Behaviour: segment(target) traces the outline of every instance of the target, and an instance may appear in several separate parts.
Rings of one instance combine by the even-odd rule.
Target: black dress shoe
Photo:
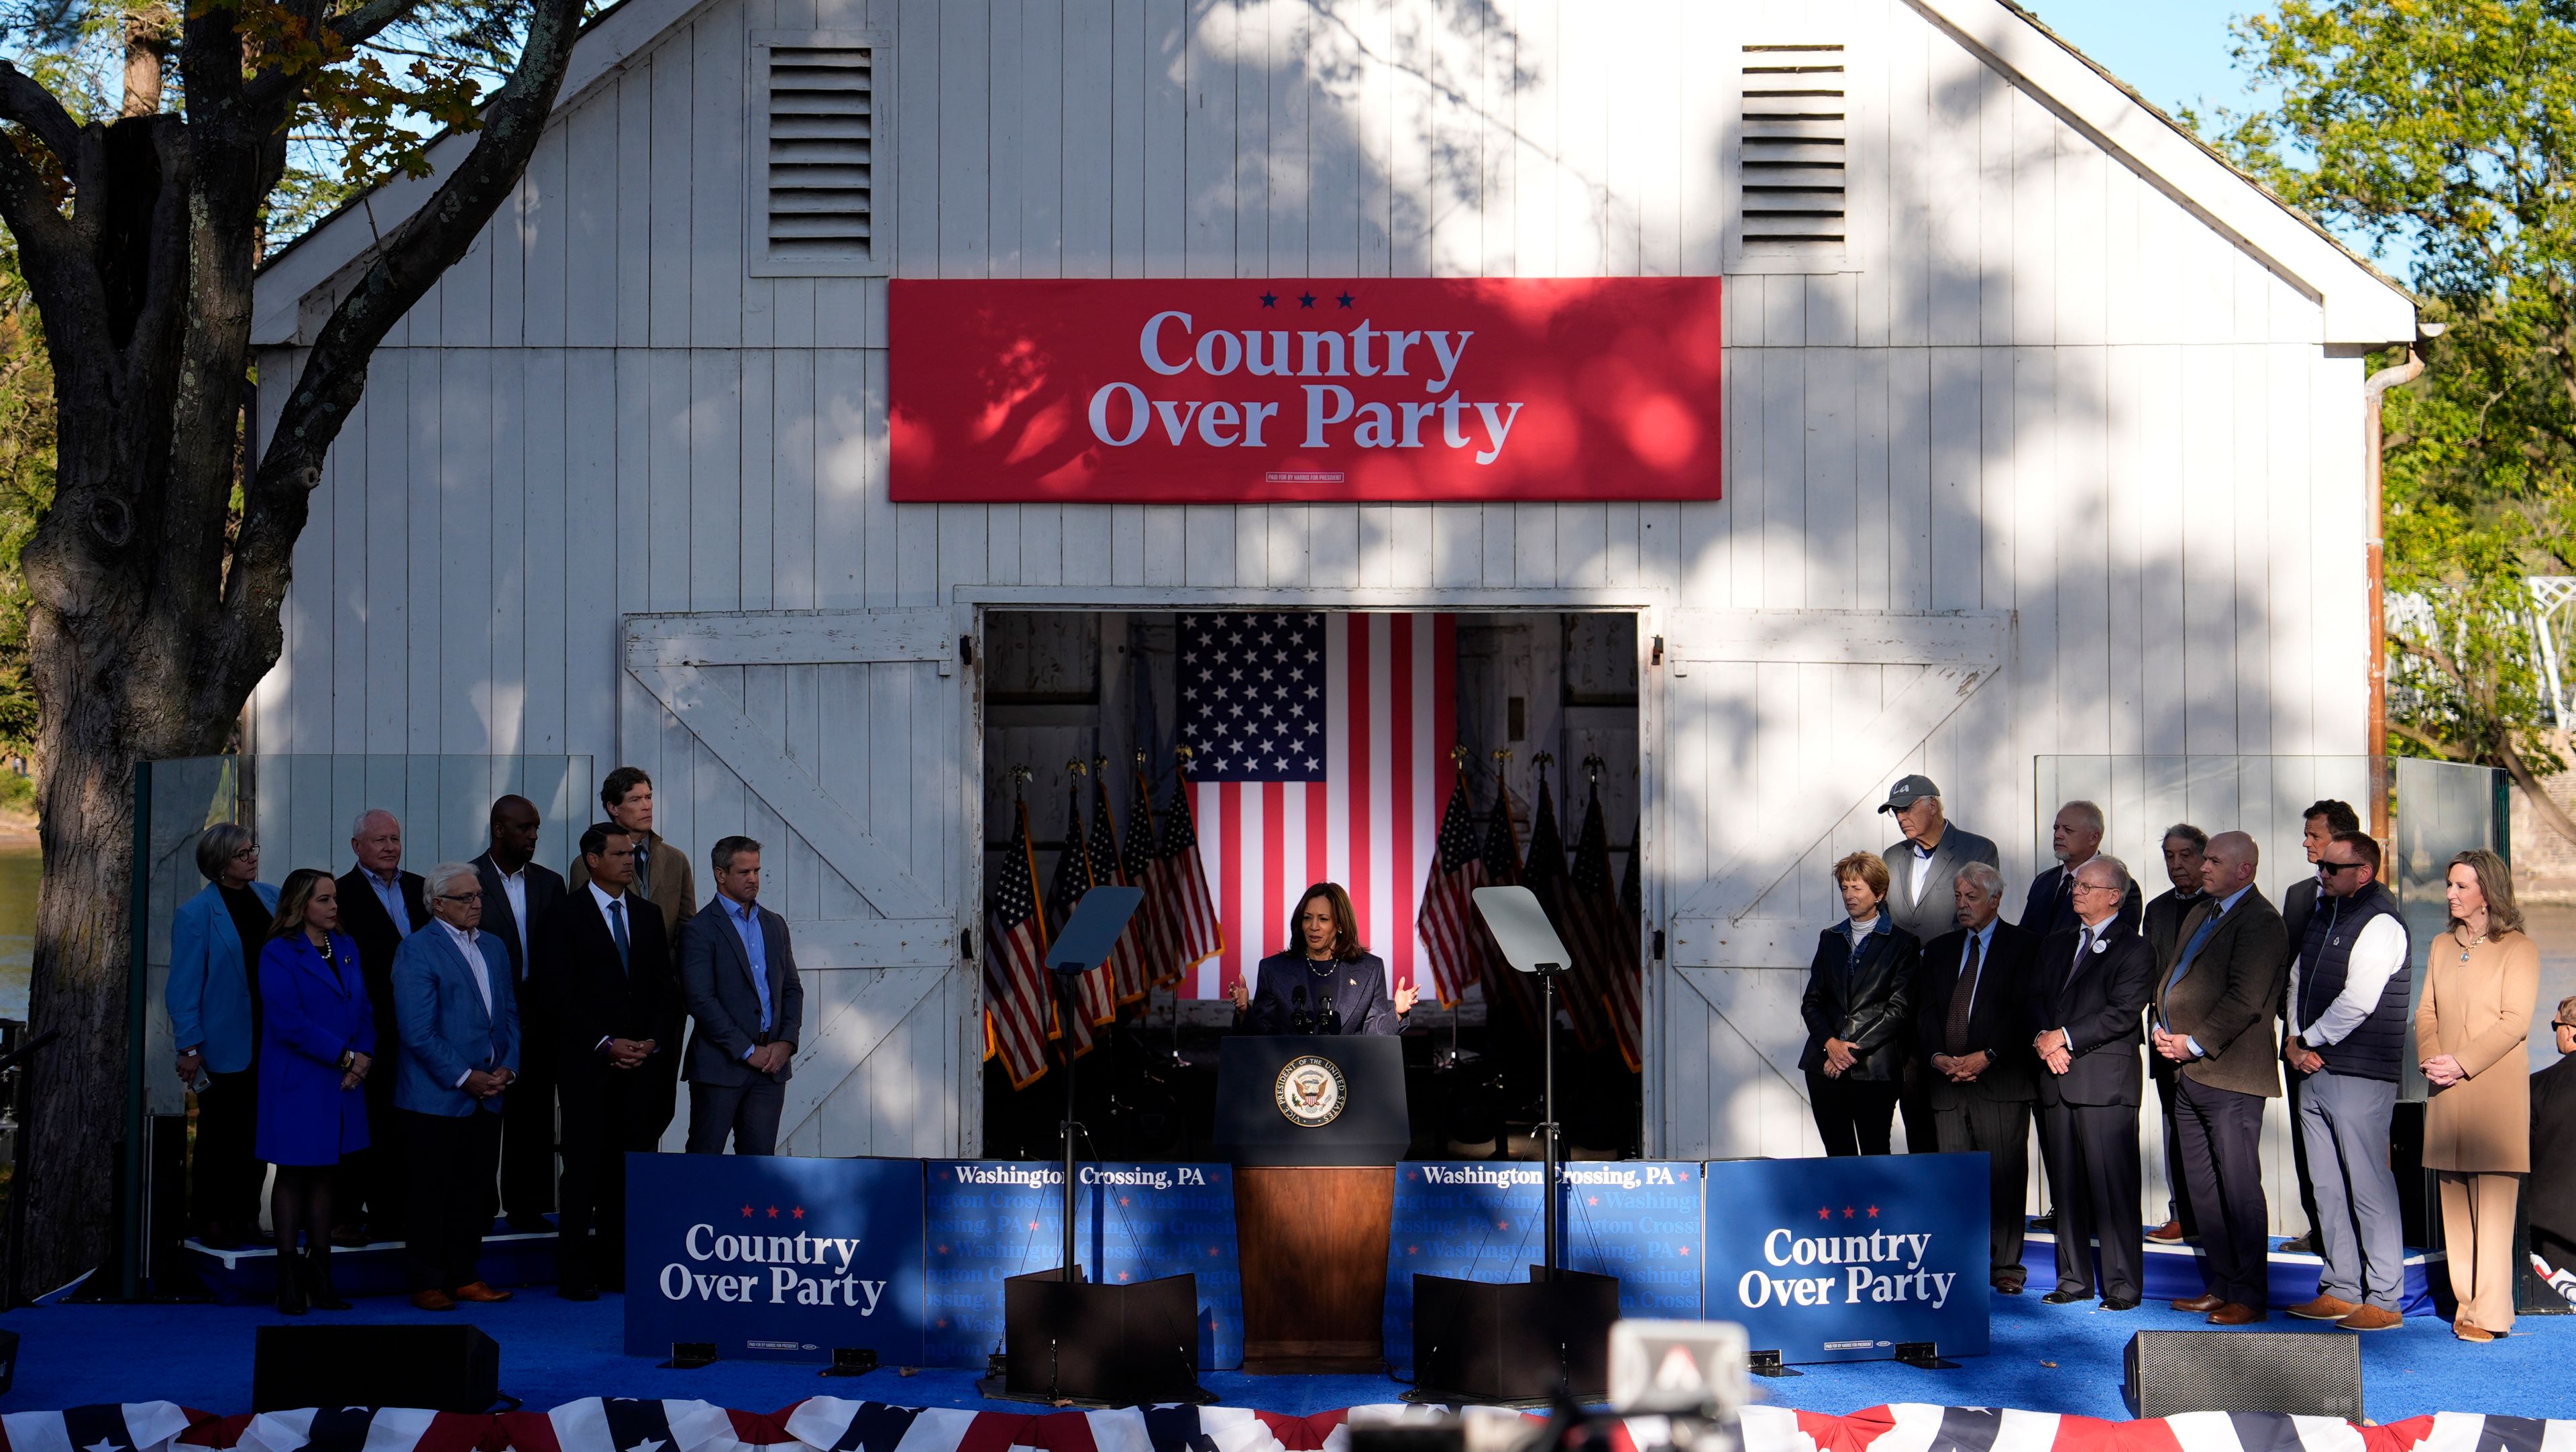
[[[2083,1302],[2093,1299],[2092,1293],[2085,1291],[2056,1290],[2048,1293],[2041,1298],[2045,1304],[2062,1305]]]
[[[558,1287],[557,1293],[560,1299],[579,1302],[593,1302],[599,1299],[599,1292],[595,1287],[585,1284],[565,1284]]]
[[[2123,1312],[2137,1309],[2142,1303],[2140,1297],[2106,1297],[2101,1303],[2102,1309],[2115,1312]]]
[[[1999,1294],[2019,1296],[2025,1292],[2026,1281],[2017,1279],[1997,1278],[1991,1281],[1992,1289]]]
[[[2029,1227],[2033,1229],[2052,1231],[2056,1228],[2056,1216],[2054,1210],[2030,1217]]]

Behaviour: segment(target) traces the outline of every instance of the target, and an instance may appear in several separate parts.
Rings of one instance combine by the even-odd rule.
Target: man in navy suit
[[[2043,1026],[2031,1044],[2039,1057],[2038,1102],[2055,1218],[2058,1288],[2042,1299],[2053,1305],[2093,1299],[2094,1278],[2088,1241],[2100,1237],[2102,1307],[2114,1311],[2134,1310],[2142,1300],[2143,1266],[2138,1121],[2142,1087],[2142,1014],[2152,982],[2154,953],[2132,924],[2122,930],[2119,905],[2136,890],[2124,865],[2109,856],[2091,855],[2074,874],[2072,897],[2078,926],[2046,939],[2034,979],[2030,1022]]]
[[[738,1155],[773,1155],[794,1054],[802,1032],[803,995],[786,921],[758,903],[762,844],[742,835],[719,839],[710,852],[718,895],[680,926],[679,973],[682,1000],[695,1025],[684,1062],[691,1103],[686,1153],[721,1154],[729,1137]]]
[[[586,879],[540,920],[530,942],[536,992],[554,1036],[562,1127],[563,1168],[557,1252],[559,1297],[577,1301],[596,1300],[601,1289],[624,1291],[625,1155],[655,1150],[668,1118],[681,1024],[680,996],[659,907],[634,893],[634,837],[613,821],[590,825],[580,840]]]
[[[505,794],[491,805],[489,849],[472,861],[481,881],[485,930],[507,951],[521,1018],[522,1061],[515,1091],[502,1101],[501,1198],[512,1229],[542,1234],[551,1229],[544,1217],[555,1204],[555,1116],[552,1042],[527,988],[532,978],[529,952],[536,925],[567,892],[562,876],[534,861],[541,829],[539,809],[525,797]]]
[[[494,934],[480,931],[485,901],[479,873],[470,863],[442,863],[425,878],[434,923],[404,941],[390,970],[400,1048],[393,1099],[404,1122],[410,1184],[406,1256],[417,1309],[451,1311],[458,1301],[505,1302],[513,1293],[489,1287],[476,1270],[481,1240],[491,1221],[501,1133],[503,1093],[514,1080],[520,1052],[520,1032],[508,956]]]
[[[2107,827],[2101,807],[2089,801],[2074,800],[2062,806],[2052,825],[2052,849],[2057,865],[2033,879],[2018,926],[2044,940],[2058,933],[2075,931],[2080,921],[2073,903],[2074,873],[2097,856]],[[2126,889],[2110,932],[2131,935],[2140,933],[2144,907],[2141,892],[2132,879]]]
[[[404,940],[431,921],[421,875],[399,870],[403,852],[402,825],[394,813],[379,808],[363,811],[353,823],[351,845],[356,865],[337,881],[342,929],[357,945],[361,971],[373,1006],[378,1044],[388,1046],[399,1042],[390,974],[395,955]],[[356,1246],[404,1237],[409,1226],[405,1206],[410,1164],[400,1138],[404,1125],[393,1099],[394,1073],[370,1075],[364,1086],[371,1132],[370,1145],[348,1164],[355,1180],[336,1200],[334,1244]]]

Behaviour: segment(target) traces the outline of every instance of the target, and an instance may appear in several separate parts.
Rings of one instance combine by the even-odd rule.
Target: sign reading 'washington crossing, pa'
[[[1945,1356],[1988,1352],[1989,1278],[1988,1170],[1983,1153],[1713,1162],[1707,1165],[1703,1317],[1744,1323],[1753,1349],[1777,1349],[1788,1363],[1889,1359],[1901,1343],[1933,1343]]]
[[[1404,1162],[1397,1167],[1383,1325],[1384,1351],[1389,1364],[1411,1374],[1414,1321],[1413,1278],[1417,1273],[1488,1282],[1523,1281],[1543,1256],[1539,1164],[1482,1162]],[[1571,1163],[1560,1167],[1563,1266],[1620,1278],[1620,1312],[1624,1317],[1681,1320],[1700,1319],[1701,1165],[1688,1162]]]
[[[667,1357],[674,1342],[714,1342],[721,1357],[828,1362],[835,1348],[870,1347],[885,1364],[921,1365],[925,1316],[921,1161],[635,1154],[628,1156],[625,1350],[628,1355]]]
[[[1721,282],[1714,278],[1470,279],[912,280],[890,283],[891,496],[895,501],[1152,502],[1716,499],[1721,491]]]

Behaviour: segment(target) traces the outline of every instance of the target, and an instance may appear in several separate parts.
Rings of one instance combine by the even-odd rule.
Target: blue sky
[[[2230,59],[2230,21],[2262,5],[2245,0],[2023,0],[2043,22],[2157,105],[2171,111],[2187,105],[2205,110],[2212,103],[2242,110],[2250,100]]]

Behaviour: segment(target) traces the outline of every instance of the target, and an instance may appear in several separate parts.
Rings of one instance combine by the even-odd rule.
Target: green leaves
[[[2259,179],[2347,236],[2412,256],[2412,282],[2447,332],[2420,347],[2425,373],[2383,397],[2383,482],[2392,692],[2390,749],[2551,771],[2544,730],[2546,702],[2531,663],[2527,575],[2576,573],[2576,174],[2576,0],[2285,0],[2236,25],[2238,65],[2281,92],[2270,113],[2221,117],[2205,128]]]

